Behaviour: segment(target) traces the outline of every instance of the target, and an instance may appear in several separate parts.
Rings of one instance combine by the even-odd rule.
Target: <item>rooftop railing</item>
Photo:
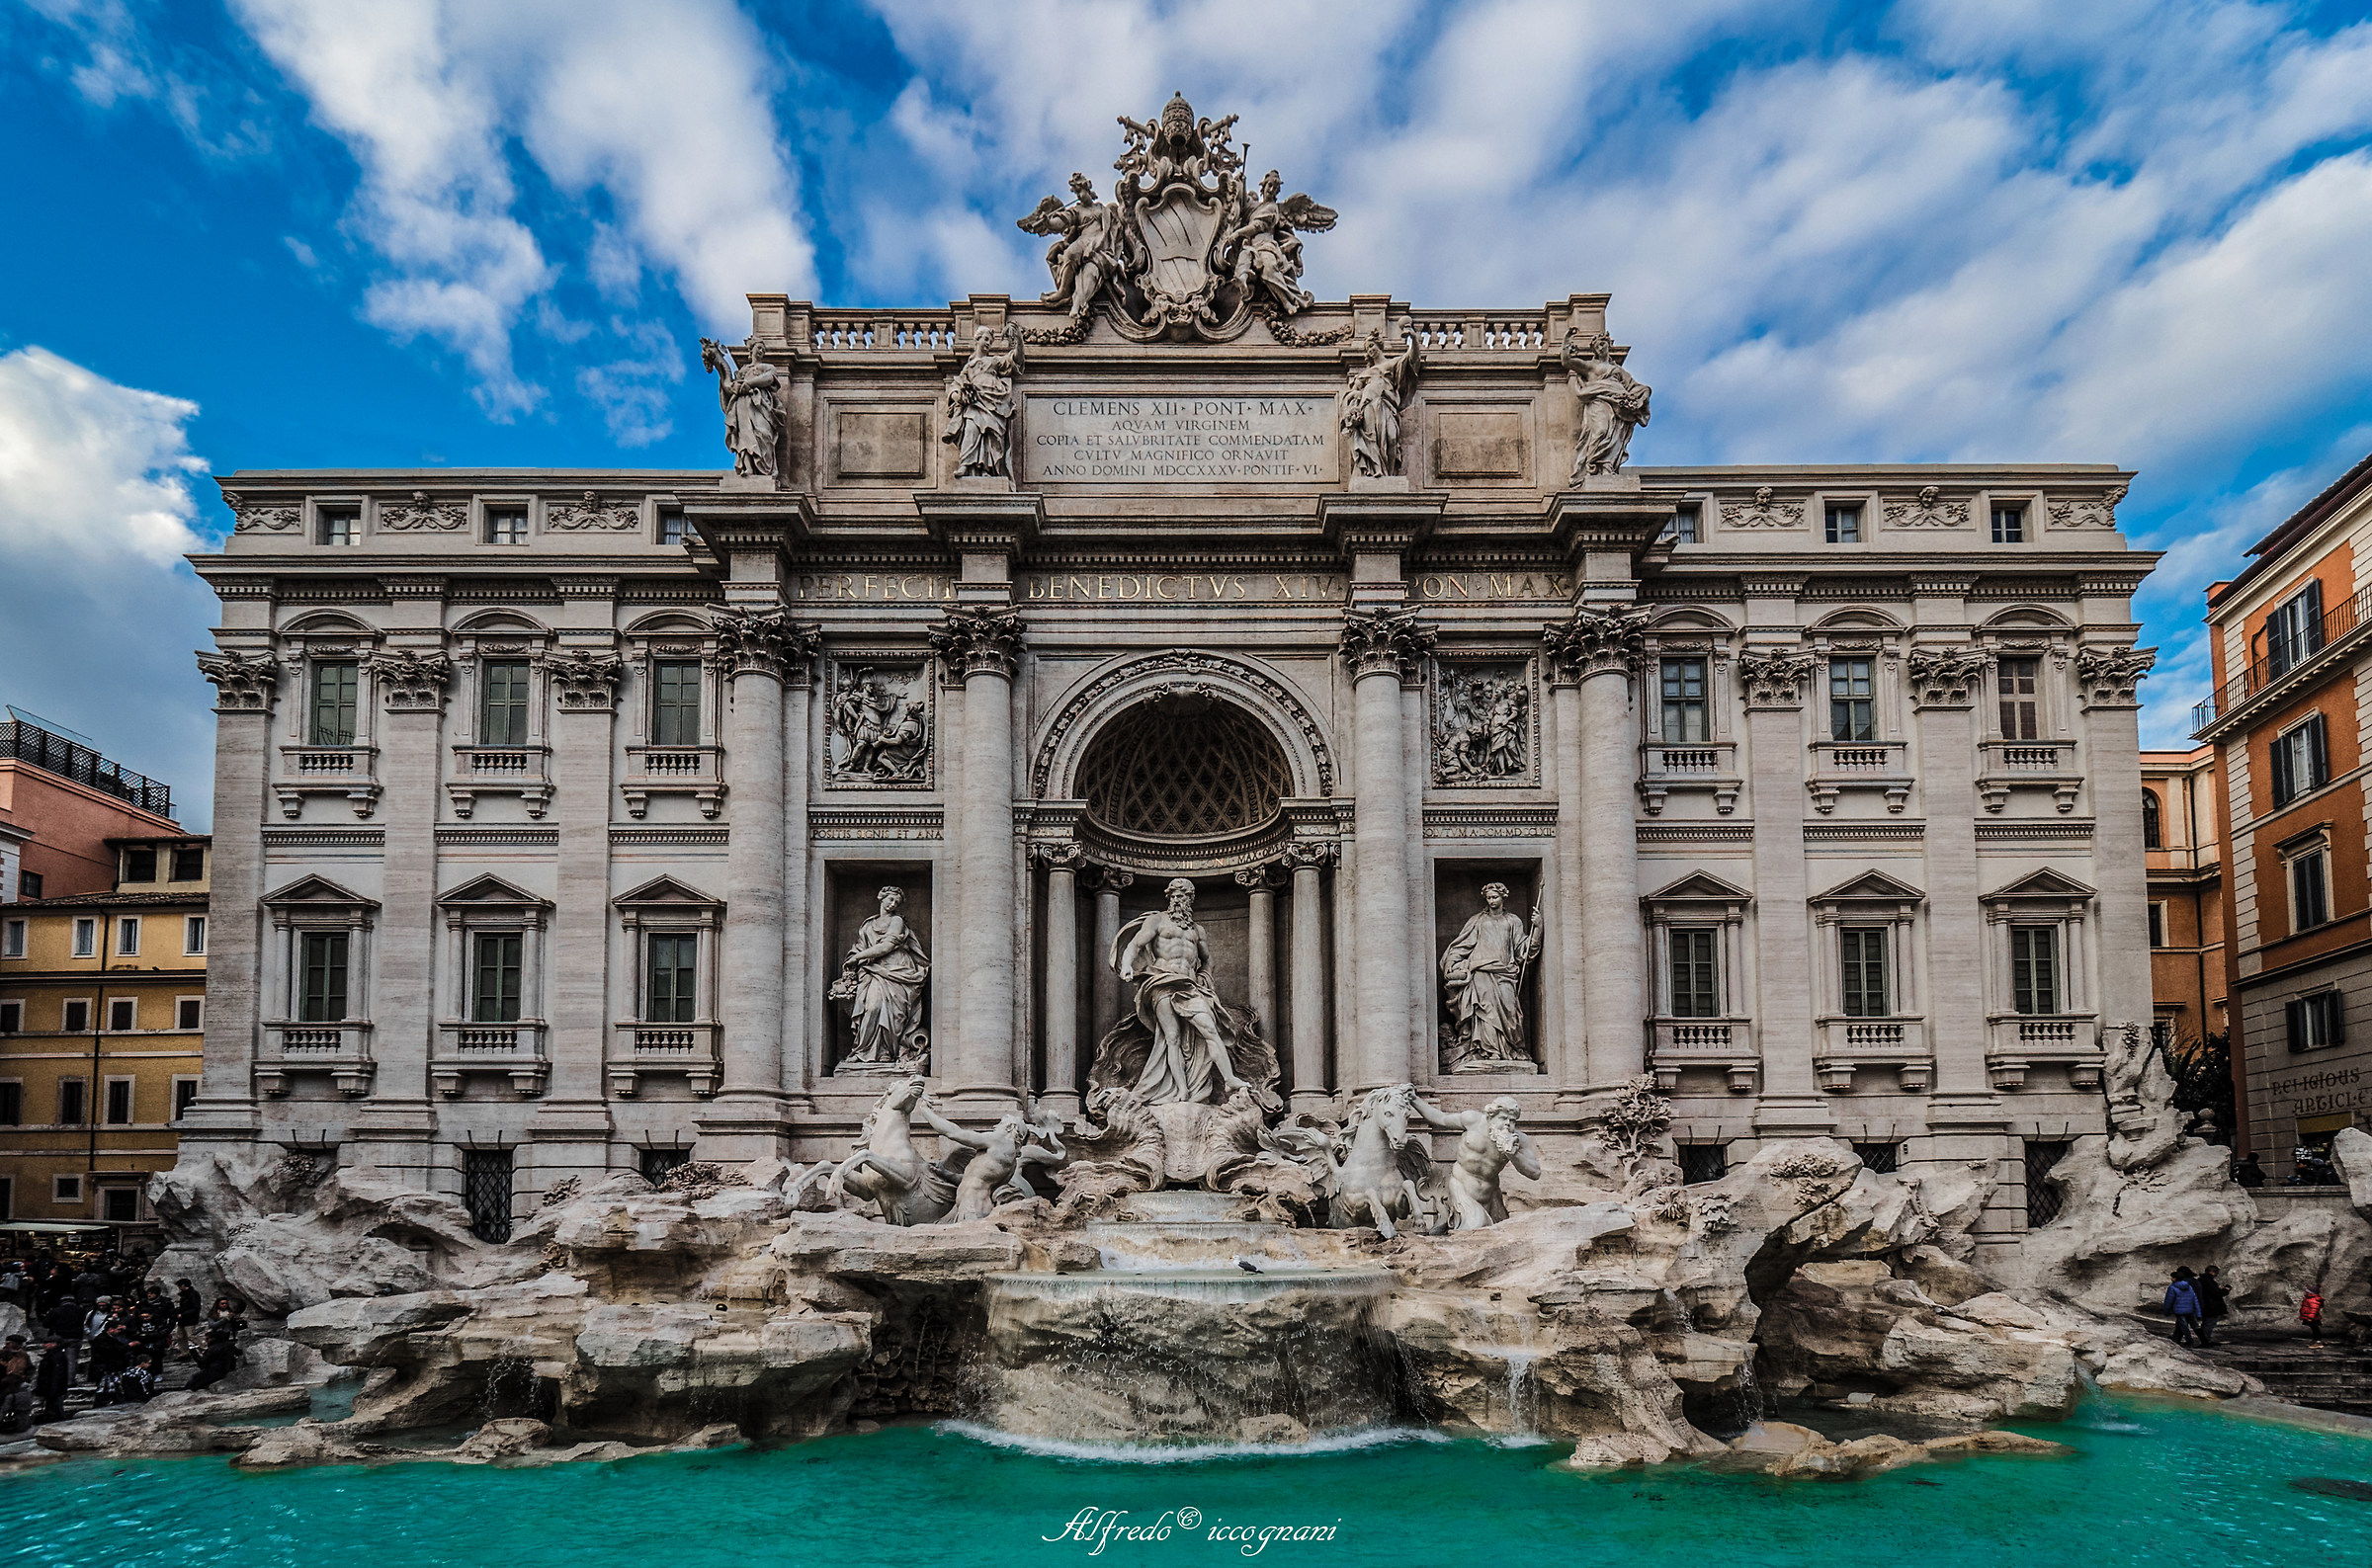
[[[0,759],[12,759],[124,800],[144,811],[169,820],[173,815],[170,786],[111,763],[94,749],[19,717],[0,719]]]

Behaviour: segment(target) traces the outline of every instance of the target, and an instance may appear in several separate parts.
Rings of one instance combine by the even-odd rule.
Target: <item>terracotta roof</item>
[[[48,909],[110,907],[158,907],[208,903],[211,895],[203,888],[183,892],[134,893],[130,892],[102,892],[24,900],[8,907],[39,911]]]
[[[2245,585],[2284,551],[2368,487],[2372,487],[2372,454],[2368,454],[2299,511],[2250,547],[2251,563],[2227,585],[2227,590]]]

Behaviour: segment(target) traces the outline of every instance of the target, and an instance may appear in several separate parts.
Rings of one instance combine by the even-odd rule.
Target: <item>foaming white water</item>
[[[935,1424],[933,1430],[987,1444],[1046,1457],[1093,1463],[1171,1464],[1247,1457],[1291,1457],[1332,1454],[1409,1443],[1448,1443],[1456,1440],[1430,1429],[1384,1427],[1317,1435],[1298,1444],[1211,1443],[1181,1444],[1122,1444],[1089,1443],[1017,1435],[970,1422],[950,1421]]]

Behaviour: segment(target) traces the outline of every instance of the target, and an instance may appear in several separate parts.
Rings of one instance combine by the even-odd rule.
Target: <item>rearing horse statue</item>
[[[1372,1091],[1353,1113],[1326,1155],[1336,1183],[1330,1206],[1331,1228],[1351,1228],[1365,1218],[1388,1240],[1397,1237],[1396,1217],[1428,1230],[1432,1221],[1419,1186],[1431,1174],[1432,1160],[1422,1142],[1410,1137],[1409,1124],[1416,1114],[1413,1087],[1404,1083]]]
[[[866,1118],[859,1146],[832,1172],[826,1200],[838,1207],[844,1194],[875,1202],[887,1223],[908,1226],[933,1223],[946,1215],[957,1197],[954,1182],[914,1147],[912,1114],[926,1097],[926,1079],[915,1075],[892,1084]]]

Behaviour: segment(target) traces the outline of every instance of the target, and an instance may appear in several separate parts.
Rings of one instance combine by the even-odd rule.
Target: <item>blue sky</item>
[[[1387,289],[1424,305],[1520,305],[1599,289],[1657,404],[1636,461],[2114,460],[2143,470],[2120,517],[2137,541],[2171,552],[2141,604],[2160,659],[2144,734],[2176,745],[2205,683],[2199,590],[2372,444],[2372,26],[2359,6],[2009,1],[1856,8],[1777,3],[1011,3],[734,5],[727,0],[0,0],[0,177],[16,232],[0,255],[0,697],[94,735],[122,762],[174,783],[189,821],[207,820],[212,721],[189,652],[206,643],[214,604],[178,559],[228,524],[207,472],[253,466],[444,464],[722,466],[697,335],[743,336],[748,289],[874,306],[1044,288],[1040,244],[1010,223],[1076,167],[1106,177],[1120,112],[1146,117],[1176,88],[1344,217],[1307,253],[1321,297]]]

